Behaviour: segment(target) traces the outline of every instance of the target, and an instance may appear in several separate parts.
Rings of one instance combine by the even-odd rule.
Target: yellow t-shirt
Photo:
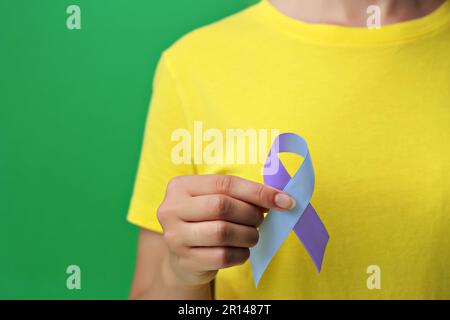
[[[423,18],[382,27],[378,30],[302,23],[282,14],[265,0],[239,13],[190,33],[165,51],[158,66],[140,164],[128,219],[141,227],[161,231],[155,212],[163,198],[167,182],[174,176],[188,174],[232,174],[263,183],[260,161],[205,163],[192,142],[191,157],[198,156],[196,161],[176,165],[172,152],[179,143],[172,134],[183,130],[203,139],[204,149],[209,143],[199,130],[217,129],[225,138],[227,129],[262,130],[278,129],[282,132],[294,132],[305,138],[309,145],[316,176],[315,190],[311,202],[331,235],[321,273],[317,272],[304,248],[292,231],[264,273],[258,288],[254,287],[249,261],[243,265],[221,270],[216,279],[216,298],[224,299],[385,299],[450,298],[450,1]],[[268,146],[259,151],[267,155]],[[289,167],[295,161],[287,159]]]

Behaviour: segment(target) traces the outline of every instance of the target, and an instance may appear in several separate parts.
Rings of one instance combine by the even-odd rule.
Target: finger
[[[187,255],[179,258],[179,263],[186,268],[189,268],[194,270],[205,271],[217,270],[233,266],[242,264],[249,258],[250,254],[249,249],[245,248],[223,247],[196,247],[194,248],[190,248]]]
[[[184,239],[184,245],[191,247],[205,247],[224,246],[248,248],[255,246],[259,238],[259,234],[256,228],[223,221],[206,221],[208,222],[188,223],[184,227],[179,229],[180,233],[179,236]]]
[[[190,176],[184,176],[180,177],[176,180],[178,184],[183,185],[183,188],[192,196],[196,196],[212,194],[224,194],[232,197],[255,205],[264,208],[274,208],[283,210],[292,209],[295,205],[295,200],[283,192],[263,184],[247,180],[236,176],[228,175],[198,175],[195,180]]]
[[[175,212],[179,212],[180,219],[189,222],[198,222],[205,221],[222,220],[249,226],[259,226],[262,222],[264,218],[263,214],[264,209],[226,195],[217,194],[213,195],[207,195],[192,197],[188,199],[186,203],[179,203],[174,205],[181,207]]]

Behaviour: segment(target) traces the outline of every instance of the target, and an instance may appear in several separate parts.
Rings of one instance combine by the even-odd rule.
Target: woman
[[[128,219],[141,227],[136,270],[131,298],[156,299],[387,299],[450,298],[450,111],[450,3],[442,0],[394,0],[372,1],[326,0],[272,0],[264,1],[219,22],[190,33],[163,53],[154,81],[154,90],[140,164]],[[256,289],[248,260],[249,249],[258,242],[258,228],[267,209],[289,210],[296,204],[288,194],[264,185],[260,164],[196,161],[179,163],[173,159],[173,133],[183,128],[191,133],[196,122],[223,132],[231,128],[275,129],[300,135],[308,141],[316,175],[316,187],[311,201],[331,236],[319,274],[298,240],[292,232],[274,257]],[[367,28],[367,21],[376,22],[378,13],[381,20],[381,28]],[[288,166],[295,160],[287,159]]]

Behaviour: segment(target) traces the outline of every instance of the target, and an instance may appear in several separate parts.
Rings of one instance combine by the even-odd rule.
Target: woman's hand
[[[167,264],[178,281],[183,284],[196,286],[208,283],[213,280],[218,270],[244,263],[249,257],[249,248],[253,247],[258,241],[259,234],[257,228],[262,222],[264,218],[263,213],[270,208],[285,210],[295,207],[295,201],[285,193],[265,185],[229,175],[190,175],[177,177],[171,180],[167,187],[165,199],[158,209],[158,218],[164,230],[164,240],[168,248],[167,257]]]

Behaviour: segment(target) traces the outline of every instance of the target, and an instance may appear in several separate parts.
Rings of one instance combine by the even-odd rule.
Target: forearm
[[[136,299],[140,300],[147,299],[206,299],[213,299],[212,287],[211,283],[195,286],[183,284],[175,274],[170,261],[169,249],[164,242],[162,234],[141,229],[139,235],[138,251],[134,279],[130,294],[130,299]]]

